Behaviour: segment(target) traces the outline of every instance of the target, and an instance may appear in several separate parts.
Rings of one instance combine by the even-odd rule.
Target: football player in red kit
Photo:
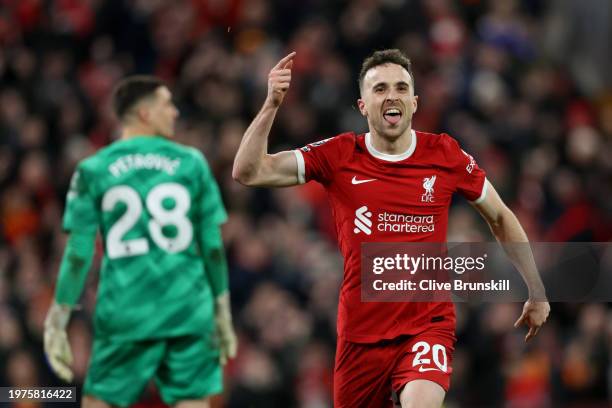
[[[448,213],[453,193],[458,192],[471,202],[489,224],[499,242],[528,242],[527,237],[514,214],[506,207],[471,155],[462,150],[456,140],[446,134],[432,134],[413,130],[411,125],[418,103],[409,59],[398,50],[385,50],[376,52],[364,61],[359,79],[361,98],[357,101],[361,114],[367,119],[369,132],[364,134],[346,133],[291,151],[267,154],[267,139],[277,111],[290,85],[294,53],[287,55],[269,73],[267,98],[262,108],[245,133],[234,162],[233,177],[242,184],[253,186],[290,186],[314,180],[322,184],[328,193],[344,263],[344,277],[340,293],[338,316],[338,338],[334,374],[334,404],[335,408],[392,407],[391,393],[398,396],[402,407],[439,408],[449,387],[455,338],[455,306],[448,302],[361,302],[361,242],[446,242]],[[508,250],[507,254],[523,276],[530,295],[515,326],[524,323],[530,328],[525,339],[533,337],[545,321],[550,310],[542,283],[531,255]],[[398,217],[414,220],[395,229],[388,221]]]

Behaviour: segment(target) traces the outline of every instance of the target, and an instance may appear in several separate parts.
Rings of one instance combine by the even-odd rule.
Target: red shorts
[[[395,339],[371,344],[362,344],[349,342],[338,337],[334,374],[334,408],[353,407],[394,407],[392,396],[394,392],[398,397],[405,384],[416,379],[426,379],[438,384],[448,391],[452,369],[451,363],[456,339],[453,330],[432,328],[413,336],[402,336]]]

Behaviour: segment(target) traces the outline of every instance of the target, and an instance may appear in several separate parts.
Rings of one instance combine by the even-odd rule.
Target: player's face
[[[175,123],[178,116],[178,110],[173,102],[171,93],[166,86],[162,86],[157,89],[154,97],[148,107],[148,121],[154,132],[162,136],[170,138],[174,136],[175,127]]]
[[[365,75],[361,91],[362,98],[357,101],[361,112],[367,119],[370,130],[385,138],[393,140],[406,133],[410,129],[412,117],[417,108],[417,101],[418,97],[414,95],[413,82],[409,74],[404,68],[397,64],[387,63],[370,69]]]

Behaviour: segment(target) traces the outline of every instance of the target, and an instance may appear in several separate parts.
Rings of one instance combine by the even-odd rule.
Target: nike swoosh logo
[[[365,183],[373,181],[375,181],[378,179],[371,179],[359,180],[354,176],[352,179],[352,184],[356,185],[359,184]]]
[[[435,371],[443,371],[437,368],[425,368],[421,366],[420,366],[418,371],[420,372]]]

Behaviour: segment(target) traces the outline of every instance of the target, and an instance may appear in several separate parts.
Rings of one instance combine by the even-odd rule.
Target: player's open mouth
[[[386,121],[392,125],[393,125],[397,124],[400,120],[402,116],[402,112],[399,109],[395,108],[389,108],[384,111],[383,116]]]

